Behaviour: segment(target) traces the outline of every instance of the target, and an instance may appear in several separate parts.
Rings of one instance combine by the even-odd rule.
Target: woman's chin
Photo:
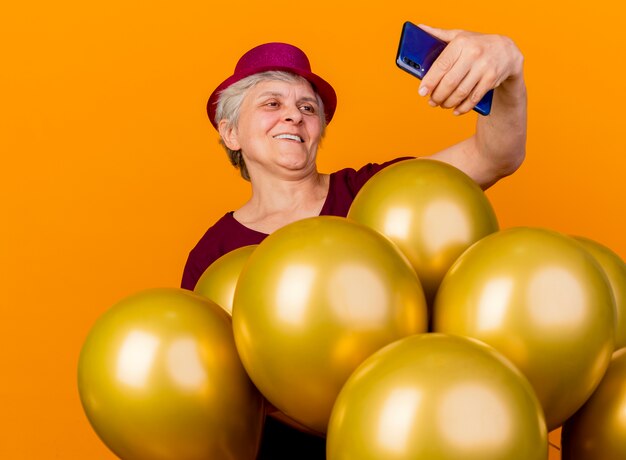
[[[294,171],[307,171],[314,170],[314,164],[306,154],[302,153],[290,153],[292,154],[282,155],[278,165],[287,170]]]

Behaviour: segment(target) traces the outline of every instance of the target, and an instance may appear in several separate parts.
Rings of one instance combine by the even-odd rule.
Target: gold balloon
[[[614,298],[616,311],[615,334],[615,350],[626,346],[626,264],[617,254],[607,247],[593,240],[584,237],[576,236],[575,238],[590,252],[601,266],[605,273],[611,286]]]
[[[598,387],[591,397],[579,411],[564,424],[562,432],[562,460],[621,460],[626,459],[626,425],[625,421],[626,407],[626,349],[622,349],[615,352],[606,374]]]
[[[527,377],[535,389],[542,404],[549,430],[557,428],[586,401],[600,381],[609,363],[614,343],[614,305],[609,285],[598,264],[574,239],[548,230],[536,228],[513,228],[487,236],[467,250],[454,264],[443,280],[434,305],[434,327],[435,331],[473,337],[491,345],[510,359]]]
[[[78,387],[83,407],[91,424],[104,443],[123,460],[202,460],[209,458],[256,459],[263,423],[263,399],[246,374],[237,354],[232,333],[231,319],[219,306],[207,299],[183,289],[154,289],[139,293],[124,299],[99,318],[91,330],[81,350],[78,368]]]
[[[196,293],[206,297],[213,301],[219,305],[230,314],[232,314],[232,306],[235,288],[242,269],[245,264],[257,245],[250,245],[238,248],[222,256],[215,261],[207,268],[199,279],[194,289]]]
[[[497,218],[491,205],[483,192],[475,182],[461,171],[443,162],[425,159],[401,161],[381,171],[366,183],[356,197],[348,213],[348,217],[377,230],[395,242],[410,261],[418,275],[430,304],[443,277],[451,265],[466,248],[483,237],[498,230]]]
[[[258,245],[250,245],[241,247],[229,252],[222,256],[214,262],[207,268],[198,281],[194,289],[196,293],[206,297],[218,304],[231,315],[235,289],[242,269],[252,253]],[[290,426],[299,430],[311,434],[318,435],[320,434],[312,431],[288,417],[270,404],[265,403],[266,414]]]
[[[252,254],[241,274],[235,293],[233,309],[233,325],[236,345],[246,370],[263,395],[277,408],[289,417],[316,432],[325,433],[332,405],[341,387],[352,371],[369,355],[383,346],[399,338],[426,330],[426,308],[423,293],[418,279],[407,260],[388,239],[371,229],[343,218],[324,216],[306,219],[287,225],[267,237]]]
[[[502,355],[481,342],[465,338],[432,333],[410,336],[387,346],[371,356],[352,374],[339,394],[330,419],[327,440],[327,460],[378,460],[383,459],[406,460],[546,460],[548,455],[547,432],[540,403],[526,378]]]

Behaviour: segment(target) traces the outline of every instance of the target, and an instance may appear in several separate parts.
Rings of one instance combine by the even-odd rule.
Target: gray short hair
[[[237,127],[240,114],[240,110],[242,102],[248,90],[263,81],[270,80],[274,80],[290,82],[309,82],[305,78],[290,72],[282,71],[266,71],[246,77],[231,85],[220,92],[216,109],[215,122],[219,125],[220,120],[227,120],[227,129]],[[241,150],[233,151],[227,147],[222,138],[220,138],[220,143],[226,151],[232,165],[239,169],[242,177],[249,182],[250,179],[249,173],[245,164]],[[319,107],[318,115],[319,114],[322,126],[322,138],[325,132],[326,122],[323,101],[313,87]]]

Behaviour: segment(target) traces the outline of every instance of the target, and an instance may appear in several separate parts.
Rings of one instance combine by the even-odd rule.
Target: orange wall
[[[475,114],[458,119],[438,109],[431,109],[417,94],[417,82],[394,66],[399,29],[404,20],[511,35],[526,55],[526,76],[530,96],[528,154],[523,168],[488,192],[503,226],[540,226],[597,239],[626,259],[626,171],[623,14],[613,11],[615,2],[600,0],[590,5],[581,1],[505,2],[500,0],[433,2],[390,0],[369,3],[320,0],[299,4],[245,0],[241,2],[109,0],[105,2],[23,0],[0,8],[0,67],[0,193],[2,216],[0,227],[0,275],[1,301],[0,459],[113,459],[92,431],[78,401],[75,364],[84,339],[96,318],[122,297],[146,288],[177,286],[187,252],[211,222],[243,201],[248,189],[228,165],[203,109],[210,91],[230,73],[241,52],[265,41],[289,41],[307,50],[315,69],[334,84],[341,102],[320,154],[320,168],[325,171],[403,155],[431,153],[472,133]]]

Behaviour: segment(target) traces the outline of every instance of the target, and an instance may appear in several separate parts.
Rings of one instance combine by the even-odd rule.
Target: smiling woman
[[[306,79],[298,75],[283,71],[266,71],[246,77],[223,90],[220,95],[215,112],[215,119],[221,120],[219,126],[215,125],[221,133],[220,141],[226,150],[230,160],[235,167],[239,168],[244,179],[251,180],[242,155],[242,149],[238,146],[231,150],[224,140],[224,135],[232,136],[234,130],[238,125],[241,110],[241,105],[248,90],[255,87],[261,83],[267,84],[269,82],[299,83],[308,87],[305,91],[315,95],[307,95],[301,100],[296,101],[297,107],[306,115],[316,115],[321,122],[321,137],[323,137],[326,124],[326,117],[324,111],[324,104],[320,96],[315,93]],[[277,112],[285,103],[284,99],[285,95],[269,89],[258,94],[258,100],[248,102],[258,104],[265,108],[267,112]],[[305,142],[298,136],[284,134],[276,136],[276,138],[284,137]]]
[[[369,164],[359,169],[345,169],[329,174],[319,172],[316,163],[318,146],[335,112],[337,101],[335,91],[328,82],[313,72],[307,56],[297,47],[283,43],[266,43],[250,50],[240,58],[233,74],[217,86],[209,98],[207,112],[232,163],[251,184],[251,197],[239,209],[227,213],[207,231],[190,253],[183,273],[182,288],[193,289],[206,268],[221,256],[239,247],[261,243],[268,235],[290,223],[314,216],[346,216],[357,193],[372,176],[389,165],[407,158],[397,158],[381,164]],[[521,53],[511,41],[498,36],[427,28],[449,44],[422,81],[419,94],[429,97],[431,105],[439,106],[461,115],[472,109],[466,90],[472,88],[471,97],[479,101],[485,91],[495,88],[491,114],[478,120],[475,135],[430,157],[458,167],[484,188],[516,170],[524,157],[526,133],[526,95],[523,77]],[[325,458],[325,439],[300,431],[268,418],[259,458]]]
[[[241,110],[236,124],[227,119],[219,120],[219,129],[222,140],[229,150],[240,152],[249,174],[253,176],[262,175],[265,168],[272,168],[273,162],[278,166],[277,174],[285,174],[288,179],[292,170],[298,171],[304,168],[314,168],[318,144],[322,134],[322,121],[316,95],[310,84],[301,77],[292,76],[289,82],[285,76],[285,81],[275,80],[276,75],[268,75],[265,79],[249,89],[241,105]]]

